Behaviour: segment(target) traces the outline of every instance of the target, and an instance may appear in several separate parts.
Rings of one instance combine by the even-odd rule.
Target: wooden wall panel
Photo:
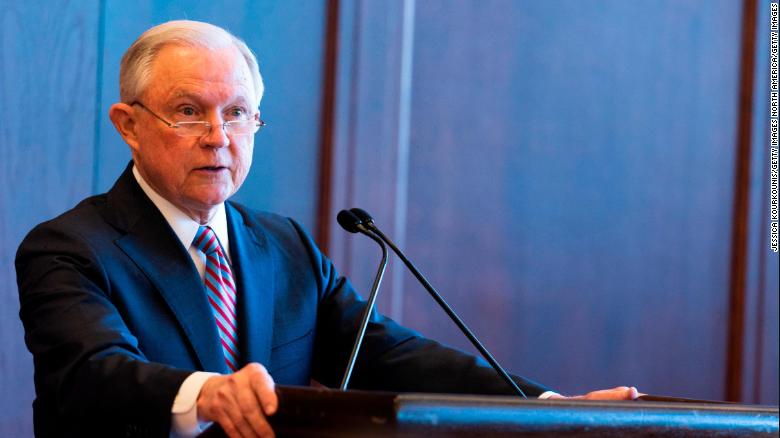
[[[381,255],[377,245],[364,236],[348,234],[335,223],[335,214],[343,208],[360,207],[374,215],[379,225],[402,244],[406,221],[403,212],[406,208],[404,167],[409,160],[402,155],[407,139],[402,134],[402,125],[408,122],[408,117],[403,117],[402,108],[409,103],[404,87],[409,85],[403,69],[411,60],[404,57],[411,41],[403,39],[404,29],[410,27],[410,1],[388,2],[357,1],[353,2],[341,2],[339,21],[338,50],[339,56],[336,88],[337,98],[335,112],[331,210],[330,217],[320,219],[330,221],[330,242],[328,251],[342,274],[349,276],[357,288],[367,296]],[[377,305],[382,312],[400,319],[403,269],[391,260]]]
[[[756,325],[757,342],[762,352],[756,355],[753,364],[757,377],[752,381],[746,381],[745,386],[750,385],[755,389],[753,398],[742,398],[745,403],[768,404],[777,405],[779,395],[778,390],[780,346],[780,327],[778,313],[780,306],[779,294],[780,286],[778,271],[778,260],[777,253],[769,254],[764,253],[767,255],[763,269],[763,287],[759,290],[763,297],[757,309],[760,313],[760,324]]]
[[[43,7],[22,2],[5,2],[0,12],[0,184],[0,263],[0,347],[0,437],[32,437],[32,401],[34,397],[32,359],[24,344],[24,331],[18,316],[19,305],[14,268],[15,251],[20,242],[33,225],[63,212],[91,192],[95,123],[97,38],[99,21],[98,1],[71,2],[57,1]]]
[[[520,2],[463,2],[455,12],[446,2],[419,2],[416,22],[410,187],[409,248],[428,265],[430,274],[506,364],[569,393],[630,383],[646,391],[711,398],[722,398],[726,333],[740,24],[739,3],[723,1],[704,9],[698,2],[656,2],[653,8],[617,1],[592,4],[570,1],[525,3]],[[405,321],[427,333],[440,333],[444,322],[433,318],[425,297],[410,293],[406,298]],[[443,339],[463,346],[457,334],[448,332]]]
[[[253,167],[236,199],[254,208],[268,210],[294,217],[310,230],[314,229],[319,159],[320,124],[325,23],[325,1],[246,2],[224,2],[204,1],[174,2],[149,0],[134,2],[108,0],[106,7],[104,58],[101,89],[102,95],[100,114],[99,168],[95,190],[101,192],[109,189],[131,157],[127,148],[107,117],[109,106],[119,100],[118,82],[119,64],[122,54],[145,29],[169,20],[178,19],[204,20],[223,27],[244,39],[257,55],[266,90],[261,106],[261,117],[267,120],[268,126],[256,134]]]
[[[751,150],[749,193],[748,237],[746,254],[747,268],[745,286],[745,340],[743,346],[741,400],[747,403],[778,404],[778,349],[780,329],[778,325],[778,291],[780,287],[778,283],[779,273],[778,254],[771,251],[769,240],[769,123],[769,1],[758,2],[757,15],[753,92]]]
[[[651,9],[631,2],[410,1],[389,3],[353,2],[341,6],[331,209],[365,206],[389,234],[395,237],[507,366],[568,392],[627,383],[649,391],[710,398],[724,398],[737,129],[742,2],[657,1]],[[397,272],[395,284],[384,286],[379,308],[433,338],[473,351],[409,276]],[[366,238],[345,235],[333,225],[330,252],[344,273],[350,274],[358,287],[368,290],[378,251]],[[411,93],[404,95],[404,58],[411,55]],[[770,309],[762,329],[770,332],[778,320]],[[403,135],[404,117],[409,121],[409,141]],[[778,273],[764,270],[771,286]],[[776,338],[758,337],[763,346]],[[769,361],[767,367],[776,374],[778,365]]]

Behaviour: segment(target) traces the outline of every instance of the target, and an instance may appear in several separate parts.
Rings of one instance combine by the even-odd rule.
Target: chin
[[[190,198],[192,205],[204,209],[209,209],[218,205],[226,201],[230,196],[224,193],[218,193],[214,194],[210,194],[206,196],[194,196]]]
[[[225,183],[206,188],[198,193],[196,197],[208,203],[212,203],[217,204],[223,202],[231,196],[232,196],[235,191],[232,189],[234,185]]]

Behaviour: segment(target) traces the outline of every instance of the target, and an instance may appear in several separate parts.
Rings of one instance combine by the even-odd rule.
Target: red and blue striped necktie
[[[193,241],[193,245],[200,251],[206,255],[206,262],[204,280],[207,297],[212,309],[216,322],[226,363],[231,370],[235,372],[238,368],[238,361],[236,317],[236,289],[231,270],[217,237],[213,230],[207,226],[200,226]]]

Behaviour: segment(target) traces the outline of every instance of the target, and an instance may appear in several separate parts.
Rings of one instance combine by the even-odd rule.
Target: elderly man
[[[88,198],[64,215],[35,227],[20,245],[16,263],[26,342],[34,357],[37,398],[34,403],[35,432],[39,436],[195,436],[205,424],[217,421],[229,436],[267,436],[273,434],[265,418],[278,407],[273,383],[308,385],[312,379],[336,387],[343,372],[365,303],[319,251],[305,231],[293,220],[251,210],[227,199],[239,189],[251,166],[254,134],[263,124],[257,111],[264,90],[255,57],[243,42],[220,28],[201,22],[174,21],[149,29],[129,49],[122,59],[120,78],[121,102],[111,107],[109,116],[132,152],[132,161],[108,193]],[[483,361],[435,343],[375,313],[353,377],[354,387],[385,390],[509,394],[510,390]],[[635,398],[633,387],[590,393],[589,398]],[[548,389],[524,378],[514,378],[529,396],[540,396]]]

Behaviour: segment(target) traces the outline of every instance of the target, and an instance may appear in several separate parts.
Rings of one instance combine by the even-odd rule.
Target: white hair
[[[152,65],[159,51],[166,45],[177,45],[204,48],[212,50],[231,46],[235,46],[243,56],[251,73],[255,91],[256,105],[260,103],[264,88],[257,61],[255,55],[243,41],[220,27],[204,22],[185,20],[174,20],[151,28],[144,32],[128,49],[123,56],[120,65],[120,97],[121,101],[128,104],[140,98],[147,86],[150,78]]]

